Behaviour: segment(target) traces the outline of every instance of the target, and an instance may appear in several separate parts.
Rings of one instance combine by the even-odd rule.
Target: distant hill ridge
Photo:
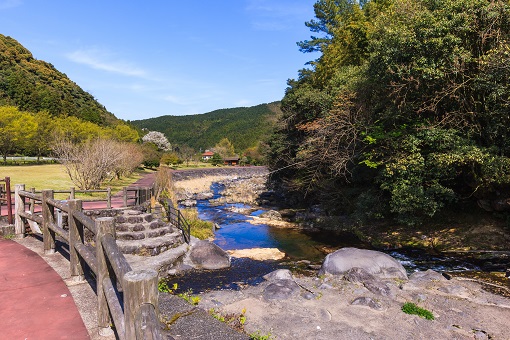
[[[82,89],[64,74],[60,72],[51,64],[34,58],[31,52],[14,39],[0,34],[0,106],[15,106],[23,111],[36,112],[47,110],[54,116],[64,115],[75,116],[83,120],[92,122],[101,125],[111,125],[117,122],[117,118],[102,105],[96,101],[92,95]]]
[[[241,107],[216,110],[208,113],[182,116],[174,116],[170,115],[147,119],[131,121],[134,126],[164,133],[172,144],[187,145],[197,150],[211,148],[223,138],[228,138],[237,150],[243,150],[255,146],[270,135],[280,111],[280,102],[274,102],[250,107]]]

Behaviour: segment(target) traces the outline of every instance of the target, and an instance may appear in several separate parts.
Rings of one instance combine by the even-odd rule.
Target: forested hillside
[[[47,110],[52,116],[68,115],[101,125],[109,125],[117,121],[114,115],[107,111],[105,107],[98,103],[93,96],[81,89],[77,84],[73,82],[64,74],[55,69],[51,64],[44,61],[34,59],[30,51],[25,48],[14,39],[0,34],[0,106],[14,106],[23,111],[36,112]]]
[[[217,110],[204,114],[181,116],[165,116],[149,119],[132,121],[131,123],[140,128],[145,128],[152,131],[159,131],[165,134],[170,142],[173,144],[189,146],[197,150],[211,148],[223,138],[228,138],[232,143],[237,151],[241,151],[256,146],[258,142],[268,137],[272,131],[273,126],[279,111],[279,102],[274,103],[264,104],[251,107],[243,107]]]
[[[314,6],[316,18],[306,23],[315,36],[298,44],[302,52],[319,52],[319,58],[311,63],[312,69],[301,70],[299,79],[290,81],[281,105],[283,114],[270,143],[271,151],[269,158],[281,184],[308,203],[321,202],[332,213],[348,214],[361,219],[393,217],[398,221],[413,225],[434,216],[443,209],[479,206],[488,211],[508,211],[510,207],[510,87],[510,10],[508,1],[498,0],[367,0],[363,1],[339,0],[319,0]]]

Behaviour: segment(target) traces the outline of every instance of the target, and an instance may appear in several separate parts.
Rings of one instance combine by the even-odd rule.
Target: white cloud
[[[95,69],[107,71],[108,72],[120,74],[128,76],[140,77],[144,78],[146,76],[146,72],[132,64],[132,63],[120,60],[104,60],[109,58],[108,53],[106,53],[97,49],[91,49],[87,50],[78,50],[66,55],[71,61],[89,66]]]
[[[1,1],[0,2],[0,10],[3,10],[12,8],[20,6],[24,3],[23,2],[22,0],[3,0]]]

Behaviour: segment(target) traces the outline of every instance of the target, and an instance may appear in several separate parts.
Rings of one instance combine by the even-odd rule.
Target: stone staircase
[[[115,215],[117,244],[124,254],[130,254],[142,256],[156,256],[170,249],[176,248],[183,244],[183,239],[182,232],[171,224],[155,218],[152,214],[143,212],[136,210],[125,210],[116,216]]]

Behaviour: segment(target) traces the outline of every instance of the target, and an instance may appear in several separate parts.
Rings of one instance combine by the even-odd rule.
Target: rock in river
[[[326,256],[319,273],[320,275],[325,274],[341,275],[353,268],[362,268],[367,272],[381,279],[390,278],[407,279],[407,275],[403,266],[396,260],[390,256],[381,252],[370,250],[346,247],[347,248],[342,248]]]
[[[229,254],[215,244],[211,242],[207,241],[199,241],[193,245],[191,252],[189,257],[192,263],[196,267],[206,269],[216,269],[227,268],[231,266],[230,258]]]

